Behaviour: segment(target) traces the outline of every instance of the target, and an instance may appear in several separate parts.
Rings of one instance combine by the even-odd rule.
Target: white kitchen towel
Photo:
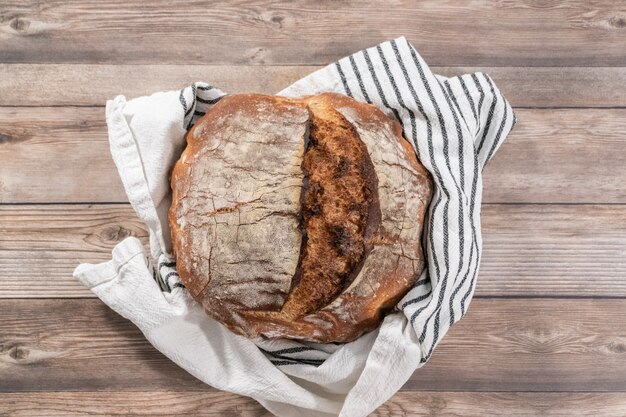
[[[482,191],[481,171],[515,124],[514,113],[489,76],[479,73],[447,78],[435,75],[404,37],[350,55],[307,76],[278,94],[298,97],[332,90],[373,104],[402,123],[404,134],[433,178],[435,193],[427,214],[424,236],[427,267],[415,284],[378,329],[348,344],[320,344],[289,341],[253,341],[233,334],[204,314],[200,306],[188,296],[175,271],[166,214],[171,201],[168,174],[184,147],[186,130],[226,93],[201,81],[178,91],[162,92],[128,101],[121,95],[107,103],[106,114],[112,155],[133,208],[149,229],[151,256],[147,255],[138,239],[128,238],[115,247],[111,262],[79,265],[73,274],[111,308],[137,325],[147,339],[170,359],[207,384],[216,388],[252,397],[278,416],[365,416],[391,397],[429,357],[450,326],[465,315],[474,290],[481,255],[480,210]]]

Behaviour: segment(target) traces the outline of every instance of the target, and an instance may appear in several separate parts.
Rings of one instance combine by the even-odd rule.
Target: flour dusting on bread
[[[194,298],[203,304],[208,314],[235,332],[249,337],[288,338],[322,342],[343,342],[352,340],[377,326],[384,315],[414,283],[424,267],[421,239],[423,219],[432,194],[431,178],[402,134],[399,124],[374,107],[337,94],[328,93],[297,99],[251,94],[228,96],[208,111],[188,133],[188,144],[172,174],[173,200],[169,215],[177,266],[181,279]]]

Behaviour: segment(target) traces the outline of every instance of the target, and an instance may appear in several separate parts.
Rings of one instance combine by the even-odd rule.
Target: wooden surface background
[[[466,318],[453,327],[427,364],[374,416],[626,416],[626,2],[611,0],[389,1],[256,1],[87,0],[1,0],[0,5],[0,415],[165,415],[266,416],[262,408],[250,399],[213,390],[188,375],[150,346],[134,326],[112,312],[70,276],[77,263],[108,260],[112,246],[130,234],[146,240],[146,231],[129,206],[108,151],[103,104],[119,92],[131,97],[178,87],[203,79],[230,91],[275,92],[313,70],[346,54],[404,34],[438,73],[452,75],[479,70],[489,73],[517,110],[518,125],[485,171],[482,214],[484,253],[476,295]]]

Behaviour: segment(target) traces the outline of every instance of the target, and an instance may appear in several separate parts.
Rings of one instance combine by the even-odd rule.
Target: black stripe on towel
[[[470,195],[470,216],[473,235],[473,243],[476,250],[476,256],[474,269],[471,275],[469,288],[467,290],[461,300],[461,315],[464,315],[466,311],[465,304],[466,301],[472,292],[478,269],[481,254],[481,250],[477,242],[477,236],[474,224],[474,209],[476,205],[475,197],[476,198],[478,176],[479,174],[478,170],[479,162],[477,152],[474,152],[474,175]],[[484,97],[484,93],[476,75],[472,73],[472,78],[477,88],[481,95],[479,101],[478,112],[481,109]]]
[[[200,97],[197,97],[197,101],[204,104],[215,104],[221,100],[224,96],[222,96],[212,99],[204,99]]]
[[[428,292],[424,294],[410,300],[409,300],[402,304],[401,309],[403,309],[409,305],[417,303],[426,299],[430,297],[433,291],[429,290]]]
[[[258,348],[263,352],[277,359],[277,361],[270,359],[271,362],[275,364],[285,365],[298,364],[302,364],[316,366],[316,367],[321,365],[326,361],[323,359],[314,359],[294,358],[281,355],[273,354],[268,352],[263,349]]]
[[[443,230],[444,263],[446,270],[441,282],[437,304],[435,309],[426,320],[422,334],[419,339],[421,343],[424,341],[428,324],[432,317],[436,312],[436,317],[434,327],[433,348],[438,338],[439,326],[439,314],[447,288],[450,269],[449,262],[449,226],[448,222],[449,212],[450,193],[444,183],[440,172],[435,161],[433,150],[432,135],[429,139],[429,151],[433,167],[439,181],[439,185],[442,189],[446,197],[444,205]],[[423,84],[436,113],[443,137],[444,145],[443,151],[447,168],[452,176],[449,157],[448,142],[448,134],[444,118],[436,101],[431,87],[426,77],[425,73],[413,48],[409,45],[408,47]],[[395,41],[392,41],[392,46],[395,46]],[[461,204],[461,199],[459,195],[459,204]],[[458,192],[461,192],[457,185]]]
[[[184,88],[180,90],[179,100],[181,103],[183,107],[185,117],[189,116],[188,115],[191,110],[191,108],[188,109],[186,101],[184,95]]]
[[[376,87],[379,96],[384,106],[392,111],[394,115],[399,122],[402,120],[396,108],[389,105],[375,71],[367,50],[363,51],[364,58],[368,67],[369,72]]]
[[[434,156],[432,124],[421,103],[414,87],[411,79],[406,71],[402,71],[405,76],[405,80],[413,97],[415,103],[423,118],[427,124],[427,138],[429,158],[439,186],[446,198],[444,205],[443,223],[442,227],[444,232],[444,264],[446,269],[442,283],[445,287],[449,270],[449,263],[447,246],[448,222],[448,211],[450,195],[445,185],[440,171]],[[429,235],[431,249],[437,278],[441,276],[441,271],[434,247],[433,233],[431,232]],[[438,198],[431,210],[430,221],[430,231],[434,229],[433,219],[438,207],[442,200],[442,195],[440,192]],[[416,67],[419,73],[423,85],[427,88],[427,92],[432,93],[419,62],[415,61]],[[413,325],[417,317],[425,307],[423,307],[413,313],[410,320]],[[395,57],[402,70],[404,66],[401,58],[397,56]],[[446,135],[447,141],[447,132],[445,132],[445,125],[441,123],[442,129],[442,133]],[[385,59],[379,46],[378,51],[382,59]],[[388,77],[393,78],[388,69]],[[427,321],[424,328],[427,329]],[[396,42],[392,42],[393,47]],[[430,320],[431,315],[426,321]]]
[[[353,71],[358,81],[362,95],[367,102],[370,103],[372,102],[369,97],[364,85],[363,80],[355,62],[353,55],[352,54],[349,58]]]
[[[464,91],[465,96],[467,99],[473,114],[475,120],[478,125],[478,117],[473,99],[471,96],[462,76],[460,78],[459,76],[459,81],[463,91]]]
[[[493,118],[494,112],[497,102],[497,97],[493,88],[491,90],[493,99],[489,108],[488,113],[487,120],[483,132],[481,139],[479,141],[476,153],[480,154],[483,146],[484,146],[486,138],[490,129]]]
[[[352,94],[348,85],[347,82],[345,75],[341,67],[340,61],[336,61],[338,62],[335,62],[335,66],[338,72],[343,85],[345,91],[348,96],[352,97]]]
[[[176,262],[174,261],[170,261],[172,262],[163,262],[159,263],[159,269],[164,268],[162,267],[167,267],[171,268],[176,267]]]
[[[497,132],[490,150],[485,160],[485,164],[490,160],[493,154],[497,148],[501,140],[502,133],[506,124],[507,120],[508,112],[508,106],[504,102],[504,114],[501,123]],[[494,85],[489,76],[485,75],[485,78],[489,84],[491,90],[494,95],[496,94]]]
[[[274,351],[271,351],[263,350],[267,353],[275,355],[279,355],[293,353],[297,353],[307,351],[318,351],[318,350],[311,347],[305,346],[301,346],[299,347],[287,348]]]
[[[456,108],[460,112],[457,101],[448,84],[446,90],[440,81],[440,87],[450,109],[454,119],[458,141],[459,180],[460,184],[455,183],[459,200],[458,222],[459,232],[459,262],[456,275],[458,277],[463,268],[465,247],[464,240],[464,228],[463,197],[465,196],[462,190],[464,182],[463,155],[463,146],[464,148],[463,136],[460,121],[455,110]],[[454,323],[453,316],[454,318],[453,298],[449,299],[449,312],[451,319],[450,323]],[[440,321],[440,310],[436,319],[437,329]],[[449,159],[447,159],[448,170],[452,171],[450,166]],[[467,266],[468,272],[471,267],[471,261]],[[430,351],[432,352],[433,344]],[[454,102],[454,108],[452,102]]]

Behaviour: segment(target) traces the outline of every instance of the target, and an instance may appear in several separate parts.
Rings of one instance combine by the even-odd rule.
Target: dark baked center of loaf
[[[284,318],[296,318],[324,307],[340,294],[352,281],[359,271],[369,246],[367,239],[373,230],[377,229],[380,222],[379,206],[376,194],[376,175],[366,147],[351,124],[337,111],[312,100],[308,105],[311,114],[309,139],[303,161],[303,168],[306,178],[302,201],[302,224],[304,236],[299,266],[293,282],[290,294],[281,311]]]

